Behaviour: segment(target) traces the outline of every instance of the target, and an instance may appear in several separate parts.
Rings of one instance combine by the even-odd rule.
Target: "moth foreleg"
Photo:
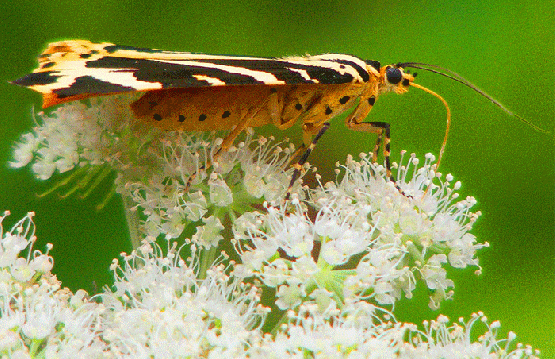
[[[390,155],[390,124],[385,122],[362,122],[370,112],[375,102],[375,96],[369,96],[371,97],[361,99],[359,105],[351,115],[347,117],[346,122],[347,128],[358,131],[376,133],[377,135],[376,143],[372,152],[372,161],[376,163],[380,145],[383,144],[383,153],[385,161],[387,178],[394,183],[396,188],[404,195],[403,191],[398,186],[392,175]]]
[[[386,175],[391,181],[395,182],[395,180],[392,176],[391,170],[390,151],[390,124],[385,122],[369,122],[367,123],[352,124],[351,129],[359,131],[377,133],[377,139],[372,154],[372,162],[376,162],[377,158],[377,154],[382,140],[383,138],[383,153],[385,161],[386,167]]]
[[[358,131],[369,132],[377,133],[378,135],[376,143],[373,151],[372,158],[372,162],[376,162],[380,144],[382,138],[384,139],[383,144],[383,154],[385,159],[386,169],[386,176],[394,185],[397,190],[403,195],[407,197],[412,198],[410,195],[406,195],[404,191],[400,188],[392,174],[391,167],[390,152],[391,154],[390,145],[390,124],[385,122],[370,122],[366,123],[353,124],[350,128]]]

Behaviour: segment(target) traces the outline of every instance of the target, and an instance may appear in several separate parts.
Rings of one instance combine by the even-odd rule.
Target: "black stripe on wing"
[[[93,62],[87,63],[87,68],[97,68],[112,69],[113,72],[132,72],[135,78],[140,81],[161,83],[163,88],[178,88],[201,87],[212,86],[209,82],[195,78],[194,76],[205,76],[218,79],[226,84],[231,85],[262,84],[266,82],[256,79],[255,77],[216,68],[202,66],[202,63],[194,60],[188,62],[198,62],[199,66],[172,63],[162,60],[157,60],[139,59],[116,57],[104,57]]]
[[[200,59],[194,60],[200,63],[204,62],[221,65],[226,65],[243,68],[251,70],[271,73],[279,79],[284,81],[288,84],[315,83],[328,84],[340,84],[354,82],[355,78],[350,73],[344,72],[342,73],[330,68],[316,65],[305,64],[283,60],[266,58],[254,59],[207,59],[206,60]],[[359,75],[361,79],[365,82],[369,80],[369,76],[367,70],[358,65],[354,61],[342,60],[318,60],[323,63],[327,62],[338,64],[344,68],[348,66],[354,69]],[[291,70],[305,70],[311,80],[306,79],[298,72]]]
[[[19,85],[29,87],[36,85],[52,85],[48,88],[60,99],[77,96],[137,91],[133,83],[120,83],[116,78],[118,73],[130,73],[138,81],[142,82],[140,89],[146,90],[144,84],[149,82],[153,83],[152,89],[163,88],[185,88],[214,86],[213,82],[201,79],[203,76],[219,80],[227,85],[239,85],[262,84],[279,85],[283,83],[290,85],[315,83],[326,84],[339,84],[355,82],[359,82],[359,78],[355,79],[351,73],[358,73],[364,82],[369,80],[368,72],[352,61],[344,60],[337,60],[329,61],[330,65],[340,63],[344,72],[340,72],[324,66],[310,65],[310,61],[303,63],[284,60],[263,58],[247,59],[239,57],[235,59],[222,59],[166,60],[138,59],[134,58],[105,56],[96,60],[87,61],[84,72],[81,76],[70,70],[65,75],[63,70],[55,70],[29,74],[13,82]],[[106,77],[104,70],[102,78],[94,77],[94,69],[104,69],[114,73],[114,81],[110,82]],[[71,76],[76,79],[68,86],[57,87],[56,83],[60,77]],[[185,60],[186,64],[179,64]]]
[[[56,83],[58,78],[62,76],[59,75],[59,71],[45,71],[47,72],[31,73],[26,75],[18,79],[10,82],[13,84],[19,85],[21,86],[28,87],[36,85],[47,85]]]
[[[241,56],[231,55],[225,55],[226,59],[214,59],[213,57],[205,59],[194,57],[191,61],[203,62],[247,68],[252,70],[267,71],[272,73],[281,80],[290,81],[294,81],[290,84],[301,83],[307,83],[301,80],[294,82],[297,77],[295,74],[288,74],[286,67],[306,70],[311,78],[318,80],[319,83],[330,84],[345,83],[352,82],[352,78],[347,74],[342,75],[333,70],[316,66],[303,66],[297,63],[291,63],[284,60],[269,58],[256,58],[250,57],[248,60]],[[114,54],[121,50],[133,51],[155,56],[157,54],[175,54],[183,57],[186,53],[135,47],[118,45],[111,45],[104,48],[109,54]],[[361,79],[365,82],[369,81],[369,76],[366,68],[355,61],[351,61],[343,59],[335,59],[331,62],[339,63],[343,65],[351,67],[357,71]],[[188,53],[192,55],[204,55],[200,53]],[[234,60],[232,57],[238,57]],[[179,58],[175,60],[183,60]]]
[[[110,82],[97,79],[91,76],[82,76],[76,78],[74,83],[70,87],[57,89],[52,91],[59,99],[86,94],[96,94],[100,95],[136,91],[136,89],[131,86],[126,86],[119,84],[115,84]]]

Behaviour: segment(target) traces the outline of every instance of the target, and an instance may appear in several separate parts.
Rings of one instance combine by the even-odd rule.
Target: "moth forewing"
[[[43,108],[66,102],[90,97],[124,92],[147,91],[162,89],[219,86],[318,84],[362,83],[368,80],[365,61],[353,56],[332,54],[326,55],[289,58],[265,58],[223,55],[210,55],[136,48],[108,43],[95,44],[84,40],[60,41],[50,44],[39,58],[39,67],[34,72],[13,82],[44,94]]]

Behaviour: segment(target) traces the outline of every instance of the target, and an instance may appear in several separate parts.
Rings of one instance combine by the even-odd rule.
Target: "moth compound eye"
[[[401,81],[402,77],[402,74],[400,69],[392,67],[386,69],[386,79],[389,83],[393,84],[397,84]]]

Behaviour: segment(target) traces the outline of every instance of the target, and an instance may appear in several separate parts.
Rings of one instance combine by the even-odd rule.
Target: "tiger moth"
[[[29,74],[12,82],[42,93],[44,108],[86,98],[130,92],[141,92],[142,96],[130,104],[134,116],[138,119],[167,130],[202,131],[231,130],[221,145],[220,152],[228,149],[239,134],[247,128],[273,124],[281,130],[287,129],[297,122],[302,120],[303,146],[306,150],[297,163],[287,195],[317,141],[329,127],[329,120],[352,109],[344,121],[349,129],[378,134],[372,157],[375,162],[382,140],[387,176],[392,180],[390,158],[390,124],[385,122],[364,122],[379,96],[388,92],[403,94],[412,86],[423,90],[439,98],[447,108],[447,129],[438,160],[438,166],[446,144],[450,120],[450,111],[444,99],[433,91],[414,83],[415,75],[404,70],[408,67],[417,68],[441,74],[472,88],[509,113],[513,114],[492,98],[457,74],[433,65],[417,63],[403,63],[381,66],[378,61],[363,60],[354,56],[342,54],[326,54],[313,56],[274,58],[202,54],[149,49],[80,40],[52,42],[39,57],[39,67]]]

